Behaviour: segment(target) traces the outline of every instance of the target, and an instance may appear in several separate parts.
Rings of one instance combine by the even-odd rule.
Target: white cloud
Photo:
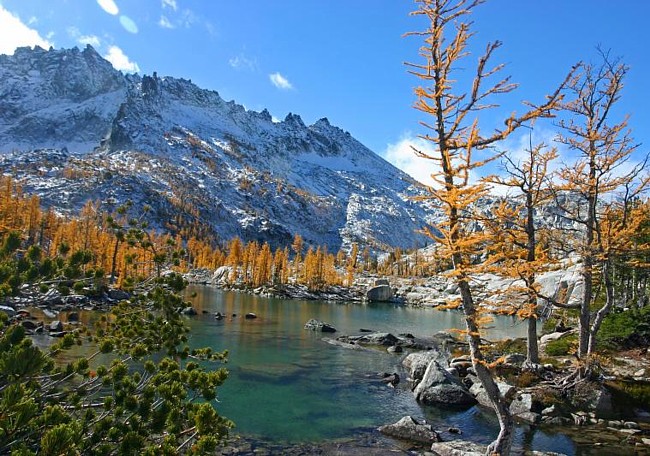
[[[68,36],[75,40],[81,36],[81,32],[80,31],[77,27],[73,26],[70,26],[66,28],[66,33],[67,31]]]
[[[418,156],[415,150],[432,157],[438,157],[438,151],[434,143],[414,135],[410,132],[403,135],[398,142],[394,143],[388,144],[382,156],[388,161],[418,181],[426,185],[439,188],[439,184],[434,181],[431,175],[438,175],[442,171],[438,161]],[[469,171],[469,183],[473,184],[478,182],[479,176],[476,171]]]
[[[114,68],[118,70],[123,71],[130,73],[135,73],[140,71],[140,70],[136,62],[131,62],[129,59],[119,47],[115,46],[111,46],[108,51],[108,53],[103,57],[107,60],[112,64]]]
[[[136,23],[129,17],[124,15],[120,15],[119,20],[120,24],[122,25],[124,29],[131,33],[136,34],[138,33],[138,28]]]
[[[175,27],[166,16],[162,15],[161,15],[158,25],[163,28],[171,29],[175,28]]]
[[[240,54],[236,56],[229,59],[229,64],[232,68],[239,69],[247,69],[253,71],[257,68],[257,61],[254,59],[247,58],[244,54]]]
[[[77,39],[78,43],[85,45],[89,44],[90,45],[96,48],[100,46],[101,43],[100,38],[94,35],[83,35],[85,36],[81,36]]]
[[[176,11],[178,7],[177,4],[176,0],[162,0],[162,7],[165,8],[170,8],[174,11]]]
[[[565,147],[555,141],[558,132],[539,127],[537,127],[532,130],[526,129],[522,129],[508,138],[500,145],[500,149],[504,150],[515,163],[523,162],[528,159],[530,146],[535,147],[541,143],[549,147],[557,147],[560,154],[563,158],[568,158],[569,153]]]
[[[189,9],[184,9],[179,16],[179,23],[186,28],[190,28],[196,23],[200,22],[200,18],[193,11]]]
[[[189,28],[202,21],[202,19],[190,9],[177,10],[176,2],[170,2],[167,0],[168,5],[166,9],[166,14],[162,14],[158,22],[158,25],[163,28],[172,29],[180,27]],[[205,25],[210,33],[212,34],[211,30],[212,26],[209,22],[205,22]],[[163,9],[167,3],[163,0]]]
[[[417,156],[413,148],[430,155],[434,155],[436,151],[433,144],[421,138],[419,138],[409,133],[402,136],[398,142],[389,144],[383,154],[385,159],[418,181],[427,185],[435,184],[431,178],[432,174],[438,172],[439,168],[434,161]]]
[[[293,88],[293,85],[282,75],[278,72],[269,75],[269,77],[273,85],[278,88],[284,90],[289,90]]]
[[[53,44],[41,37],[37,31],[27,26],[18,18],[5,9],[0,4],[0,54],[7,54],[11,55],[17,47],[29,46],[32,47],[37,45],[46,49]]]
[[[207,31],[212,37],[216,37],[217,35],[217,30],[215,26],[210,22],[209,21],[205,21],[204,25]]]
[[[119,13],[119,9],[114,0],[97,0],[98,5],[107,13],[111,15],[116,15]]]
[[[96,48],[97,48],[101,45],[101,41],[99,37],[95,35],[82,35],[80,31],[77,27],[73,26],[69,26],[66,30],[69,37],[75,40],[79,44],[84,45],[84,46],[88,44]]]

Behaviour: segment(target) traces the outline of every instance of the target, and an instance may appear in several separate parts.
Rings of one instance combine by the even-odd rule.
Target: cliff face
[[[435,213],[410,198],[420,191],[416,182],[324,118],[307,127],[299,116],[291,113],[282,121],[274,123],[268,111],[254,112],[222,99],[217,92],[201,89],[187,80],[167,77],[122,75],[89,46],[83,50],[18,49],[13,56],[0,56],[0,166],[22,180],[27,190],[39,193],[45,204],[73,214],[88,200],[100,201],[107,211],[130,199],[136,209],[148,204],[156,227],[177,230],[192,223],[225,240],[235,236],[283,245],[299,232],[310,244],[327,245],[331,251],[349,247],[354,242],[382,251],[391,246],[410,247],[423,245],[427,240],[416,232],[427,218],[435,217]]]
[[[127,84],[123,75],[117,71],[92,48],[50,51],[37,48],[18,48],[13,56],[0,55],[0,151],[23,150],[46,147],[55,148],[65,148],[73,152],[86,152],[95,147],[109,130],[115,112],[125,96]]]

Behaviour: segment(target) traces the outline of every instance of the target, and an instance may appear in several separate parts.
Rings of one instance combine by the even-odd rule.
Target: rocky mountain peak
[[[324,117],[320,119],[313,124],[313,127],[322,128],[332,127],[327,117]]]
[[[233,101],[224,101],[216,91],[201,89],[189,79],[120,73],[90,46],[81,51],[77,48],[65,50],[20,49],[12,56],[0,56],[0,164],[5,172],[11,171],[22,181],[26,190],[38,192],[44,203],[71,214],[88,200],[103,201],[107,211],[126,200],[134,201],[134,210],[145,204],[152,207],[153,226],[175,232],[199,224],[202,231],[222,240],[237,236],[283,246],[298,232],[309,244],[327,245],[331,252],[355,243],[381,250],[392,246],[411,247],[425,244],[425,238],[417,232],[430,210],[409,198],[419,191],[413,184],[413,180],[324,118],[307,127],[299,115],[290,112],[282,122],[274,122],[268,110],[250,111]],[[37,166],[39,160],[50,165]]]
[[[305,125],[301,117],[299,115],[291,113],[288,113],[284,120],[284,122],[290,125],[294,125],[300,127],[305,127]]]

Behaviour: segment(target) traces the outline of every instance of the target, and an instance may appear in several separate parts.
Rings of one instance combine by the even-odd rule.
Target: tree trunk
[[[119,244],[120,243],[119,239],[116,239],[116,240],[112,257],[112,263],[110,277],[110,284],[115,284],[116,262],[118,252]]]
[[[466,325],[468,332],[468,339],[473,366],[478,377],[497,415],[499,421],[500,429],[497,439],[488,446],[487,455],[497,454],[501,456],[506,456],[510,454],[514,431],[514,422],[509,409],[509,401],[503,397],[487,366],[480,347],[481,341],[479,329],[476,323],[477,314],[467,279],[459,279],[459,286],[462,299]]]
[[[603,278],[605,286],[606,298],[605,305],[599,309],[590,328],[588,348],[587,354],[591,354],[595,351],[597,339],[597,334],[604,319],[610,312],[614,304],[614,283],[611,275],[612,267],[611,260],[607,259],[604,263],[603,268]]]
[[[527,343],[527,363],[532,366],[539,364],[539,353],[537,335],[537,297],[534,290],[535,274],[529,274],[526,280],[526,284],[528,289],[528,302],[529,310],[533,311],[534,315],[529,316],[528,320]],[[534,221],[534,206],[533,195],[530,189],[526,192],[526,224],[527,246],[527,261],[532,264],[536,259],[536,249],[537,245],[536,238],[536,231]],[[531,156],[531,169],[533,160]],[[532,155],[532,144],[530,148]]]
[[[583,296],[580,309],[579,322],[579,342],[578,353],[579,357],[583,357],[587,355],[590,335],[590,306],[593,295],[593,275],[592,271],[593,265],[591,253],[588,253],[584,258],[583,268],[584,268],[582,275],[583,276],[584,286]]]
[[[533,317],[527,318],[527,363],[530,365],[537,365],[540,363],[538,342],[537,335],[537,318]]]
[[[587,197],[587,216],[585,220],[585,236],[584,252],[582,253],[583,261],[583,269],[584,289],[583,298],[581,304],[579,320],[579,341],[578,356],[581,358],[587,355],[589,350],[591,315],[590,307],[593,299],[593,270],[596,254],[594,250],[594,246],[597,224],[596,206],[598,201],[597,192],[599,190],[596,179],[596,165],[595,161],[596,153],[596,148],[595,141],[591,139],[589,150],[590,155],[589,164],[589,185]]]

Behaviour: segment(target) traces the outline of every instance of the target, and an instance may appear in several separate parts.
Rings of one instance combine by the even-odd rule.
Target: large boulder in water
[[[440,437],[436,431],[432,429],[432,426],[425,423],[420,423],[418,422],[410,416],[405,416],[396,423],[382,426],[378,428],[378,431],[388,436],[398,439],[429,444],[440,441]]]
[[[456,378],[444,369],[437,361],[433,360],[429,364],[422,379],[414,390],[414,394],[417,400],[426,404],[433,405],[473,405],[476,401],[463,384]]]
[[[389,285],[383,284],[381,285],[373,286],[366,291],[366,299],[369,301],[381,302],[384,301],[390,301],[393,297],[393,290]]]
[[[437,350],[430,350],[429,351],[409,353],[404,359],[401,364],[408,370],[410,379],[416,384],[421,381],[429,364],[435,360],[441,363],[444,358]]]

